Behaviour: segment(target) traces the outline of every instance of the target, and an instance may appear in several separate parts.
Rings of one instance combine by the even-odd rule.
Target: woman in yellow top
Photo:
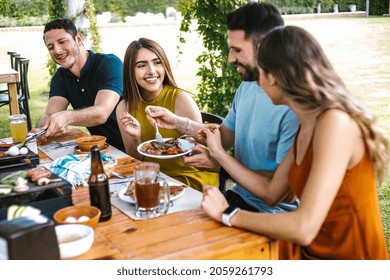
[[[201,191],[203,185],[207,184],[218,185],[219,175],[214,172],[201,171],[193,167],[185,165],[179,157],[170,159],[157,159],[148,157],[144,157],[137,152],[137,146],[143,142],[155,139],[155,129],[148,120],[145,113],[146,107],[151,105],[164,107],[178,115],[198,122],[202,121],[200,111],[190,94],[178,88],[172,74],[171,68],[165,52],[158,43],[152,40],[144,38],[140,38],[129,45],[125,54],[123,68],[123,93],[124,99],[119,103],[116,111],[118,124],[123,140],[127,154],[140,160],[158,162],[162,172],[188,185],[193,188]],[[181,136],[180,131],[160,129],[160,133],[163,138],[172,138]]]

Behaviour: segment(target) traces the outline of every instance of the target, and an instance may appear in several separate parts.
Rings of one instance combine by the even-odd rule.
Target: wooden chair
[[[32,130],[32,125],[29,107],[29,92],[28,77],[29,59],[23,58],[19,55],[15,55],[13,64],[14,63],[11,67],[13,66],[15,70],[19,72],[20,77],[20,81],[17,87],[18,95],[17,93],[19,108],[20,112],[26,115],[27,119],[28,130]],[[8,92],[6,93],[0,94],[0,107],[5,105],[9,105],[9,97]]]
[[[18,70],[14,67],[16,67],[16,58],[21,56],[19,55],[21,54],[19,54],[16,52],[8,51],[7,54],[10,55],[10,62],[11,68],[16,69],[14,70]]]
[[[224,119],[224,118],[218,115],[210,113],[205,112],[201,112],[202,118],[203,123],[211,123],[222,124]],[[225,188],[226,182],[230,177],[228,173],[221,167],[219,174],[219,188],[222,192]]]

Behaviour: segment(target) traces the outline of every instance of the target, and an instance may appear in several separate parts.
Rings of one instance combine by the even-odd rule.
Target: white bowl
[[[67,224],[55,226],[55,229],[59,246],[60,256],[62,259],[66,259],[76,257],[84,253],[89,250],[92,245],[94,241],[94,230],[89,226],[81,224]]]

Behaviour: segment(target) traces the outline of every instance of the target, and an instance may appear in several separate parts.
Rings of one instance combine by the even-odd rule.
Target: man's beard
[[[71,53],[68,54],[68,58],[69,56],[73,58],[74,58],[72,62],[68,65],[63,65],[62,67],[66,69],[70,69],[75,65],[80,54],[80,49],[76,47],[76,48],[73,49]],[[59,64],[61,63],[57,62],[55,63]]]
[[[242,81],[257,81],[259,78],[259,72],[257,68],[252,68],[248,65],[238,64],[238,63],[234,65],[238,65],[245,69],[244,73],[239,73]]]

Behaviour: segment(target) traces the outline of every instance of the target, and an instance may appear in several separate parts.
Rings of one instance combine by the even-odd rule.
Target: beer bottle
[[[91,149],[91,173],[88,182],[89,187],[90,201],[91,205],[96,207],[101,210],[101,216],[98,222],[105,221],[110,219],[112,214],[110,198],[110,193],[109,189],[108,178],[104,171],[102,162],[100,154],[100,150],[98,146],[92,146]]]

